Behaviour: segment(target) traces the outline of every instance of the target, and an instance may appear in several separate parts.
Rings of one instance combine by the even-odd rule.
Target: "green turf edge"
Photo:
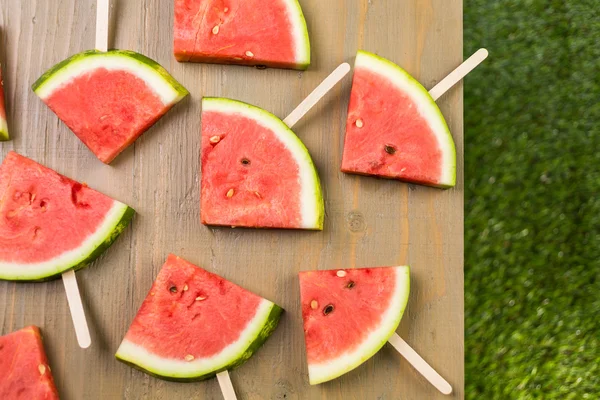
[[[309,375],[309,381],[310,385],[316,385],[331,381],[359,367],[381,350],[398,328],[408,304],[410,292],[410,285],[411,281],[410,276],[411,267],[409,265],[405,265],[406,271],[408,278],[406,282],[405,292],[405,296],[401,298],[402,307],[396,318],[393,328],[386,334],[386,339],[372,346],[368,355],[361,357],[359,362],[342,371],[321,377],[321,379],[310,379]]]
[[[305,39],[303,43],[304,45],[304,54],[302,55],[306,60],[305,62],[297,63],[294,69],[302,70],[306,70],[309,66],[311,62],[311,53],[310,38],[308,32],[307,24],[300,4],[298,0],[291,0],[294,4],[298,11],[297,15],[302,29],[303,38]]]
[[[111,57],[124,57],[131,58],[149,67],[162,76],[162,78],[176,90],[180,95],[180,99],[189,94],[189,91],[184,87],[163,67],[155,61],[139,53],[133,51],[127,50],[112,49],[106,52],[101,52],[97,50],[90,50],[78,53],[60,62],[52,67],[37,79],[32,86],[33,91],[37,93],[37,90],[53,76],[57,72],[72,63],[76,63],[88,57],[98,56]]]
[[[223,367],[214,370],[205,374],[195,377],[181,378],[162,375],[157,374],[127,360],[120,358],[118,354],[115,355],[116,359],[132,367],[157,378],[169,381],[178,382],[194,382],[209,379],[215,377],[217,373],[227,370],[231,370],[238,367],[244,363],[260,348],[273,332],[276,328],[279,322],[283,309],[274,303],[271,310],[264,325],[254,340],[250,345],[239,357],[229,364]]]
[[[0,280],[16,281],[23,282],[43,282],[59,278],[65,272],[71,270],[76,271],[81,269],[91,263],[113,244],[117,238],[129,224],[135,214],[135,210],[128,205],[120,220],[104,241],[97,247],[82,261],[72,266],[69,266],[57,273],[46,277],[42,277],[38,279],[5,279],[0,274]]]
[[[430,105],[434,107],[445,128],[451,148],[451,167],[453,170],[453,177],[451,182],[447,184],[426,184],[429,186],[441,188],[445,189],[454,187],[456,184],[456,149],[453,137],[442,113],[434,99],[430,95],[428,90],[405,70],[395,63],[385,58],[373,53],[363,50],[358,50],[356,55],[361,54],[367,57],[372,58],[393,68],[409,82],[426,95]]]
[[[300,228],[306,230],[323,230],[325,210],[324,205],[323,195],[320,178],[309,151],[299,137],[278,117],[266,110],[242,101],[221,97],[203,97],[202,101],[206,100],[211,101],[230,103],[234,103],[246,107],[252,111],[265,116],[276,121],[287,131],[300,147],[307,155],[311,166],[316,185],[314,194],[317,200],[318,213],[317,222],[315,227],[307,228]]]

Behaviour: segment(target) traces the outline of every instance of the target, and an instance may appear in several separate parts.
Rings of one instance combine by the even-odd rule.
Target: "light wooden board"
[[[323,181],[327,213],[324,232],[292,232],[208,228],[199,223],[200,96],[225,96],[249,102],[285,117],[332,69],[345,60],[351,63],[358,48],[376,52],[400,64],[429,88],[462,62],[462,2],[458,0],[301,0],[311,37],[313,62],[307,72],[214,65],[177,63],[172,54],[173,0],[113,0],[112,16],[114,24],[111,46],[139,51],[157,60],[190,90],[192,96],[174,108],[110,166],[102,165],[33,93],[29,87],[43,71],[69,55],[94,46],[95,1],[91,0],[3,0],[0,4],[0,59],[5,61],[4,74],[12,142],[0,144],[2,159],[11,148],[134,207],[139,212],[133,224],[96,263],[77,273],[92,333],[93,347],[82,351],[77,345],[61,280],[36,284],[0,283],[0,333],[4,334],[32,323],[41,326],[54,375],[63,399],[221,399],[217,379],[193,384],[166,383],[114,361],[115,351],[169,251],[221,275],[283,306],[287,311],[274,335],[250,361],[230,374],[240,399],[430,399],[443,398],[387,344],[377,355],[356,370],[332,382],[314,387],[308,385],[299,302],[297,271],[309,269],[407,264],[412,266],[412,294],[398,333],[453,385],[456,399],[463,399],[463,199],[462,86],[455,87],[438,102],[447,119],[458,147],[458,187],[447,191],[342,174],[339,170],[351,75],[294,127],[312,154]]]

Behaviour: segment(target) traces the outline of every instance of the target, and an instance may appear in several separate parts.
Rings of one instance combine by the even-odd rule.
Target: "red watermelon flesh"
[[[368,268],[300,272],[301,304],[308,364],[311,384],[320,383],[334,378],[356,367],[376,353],[389,338],[398,326],[408,299],[409,283],[409,267],[380,267]]]
[[[202,223],[210,225],[274,228],[322,229],[323,207],[318,177],[306,149],[295,135],[278,119],[265,111],[243,103],[227,99],[205,98],[203,102],[202,123],[202,178],[201,211]]]
[[[174,255],[169,256],[133,321],[117,354],[118,358],[153,374],[169,379],[203,379],[214,375],[217,371],[239,365],[253,353],[270,334],[277,324],[281,309],[272,303],[216,275],[198,267]],[[241,351],[230,351],[237,346]]]
[[[4,94],[4,90],[3,86],[4,84],[2,76],[2,69],[0,65],[0,141],[4,141],[9,139],[7,123],[6,116],[5,103]]]
[[[0,399],[7,400],[51,400],[59,398],[43,346],[40,331],[36,326],[31,326],[4,336],[0,336]]]
[[[179,61],[257,65],[285,68],[305,69],[310,61],[310,51],[306,26],[298,0],[175,0],[174,48],[175,57]]]
[[[38,79],[33,86],[34,91],[102,162],[109,163],[188,93],[168,72],[154,61],[140,54],[131,51],[111,50],[107,52],[89,51],[77,54],[56,65]]]
[[[342,167],[343,172],[371,175],[427,185],[445,187],[453,186],[455,182],[455,154],[454,143],[441,113],[425,89],[398,66],[384,59],[360,50],[357,56],[348,111]]]
[[[18,279],[33,280],[42,279],[59,273],[84,261],[86,257],[96,257],[88,254],[109,245],[102,241],[112,242],[128,222],[131,217],[127,206],[62,175],[32,160],[11,151],[6,157],[0,168],[0,279]],[[89,249],[83,248],[86,240],[99,234],[98,243],[89,243]],[[104,234],[98,230],[107,223],[107,230]],[[74,252],[71,256],[64,258],[69,252]],[[52,265],[52,260],[56,260],[57,265]],[[78,263],[70,266],[69,262]],[[114,221],[108,219],[114,217]]]

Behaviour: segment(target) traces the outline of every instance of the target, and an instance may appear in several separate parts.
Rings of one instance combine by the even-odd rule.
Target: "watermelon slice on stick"
[[[282,309],[273,303],[250,292],[214,274],[200,268],[174,255],[169,255],[131,325],[116,354],[117,359],[162,379],[177,381],[192,381],[208,379],[218,375],[226,399],[235,398],[227,371],[243,364],[266,340],[277,326]]]
[[[319,178],[307,149],[290,128],[339,81],[346,75],[350,68],[345,62],[331,74],[283,121],[264,110],[239,101],[221,98],[204,98],[202,104],[202,143],[201,218],[203,224],[240,227],[299,229],[321,230],[323,226],[324,208]]]
[[[11,151],[0,167],[0,255],[0,280],[41,281],[56,278],[62,274],[79,344],[84,348],[90,345],[89,333],[76,284],[74,270],[82,268],[91,262],[110,246],[129,223],[135,211],[127,206],[91,189],[23,156]]]
[[[34,400],[58,400],[59,398],[54,382],[47,357],[45,353],[39,328],[35,326],[29,326],[13,333],[0,337],[0,399],[7,400],[29,399]]]
[[[452,390],[451,386],[437,373],[395,333],[407,305],[410,287],[410,271],[408,265],[398,267],[387,267],[310,271],[300,272],[301,305],[310,383],[314,385],[334,379],[357,367],[371,357],[389,340],[407,359],[414,366],[444,394],[449,394]]]
[[[8,128],[5,105],[4,93],[3,84],[4,84],[2,76],[2,69],[0,64],[0,141],[5,141],[9,140]]]
[[[101,161],[108,164],[156,122],[173,106],[187,95],[188,91],[173,78],[166,70],[153,60],[135,52],[124,50],[106,50],[108,1],[99,1],[98,5],[97,38],[100,49],[87,51],[74,55],[54,66],[40,77],[32,86],[33,90],[49,107]]]
[[[387,178],[443,188],[454,187],[456,179],[456,153],[454,143],[447,125],[435,101],[487,57],[487,50],[481,49],[466,61],[428,93],[420,84],[405,71],[395,64],[385,59],[364,51],[359,51],[356,58],[354,75],[348,111],[343,159],[341,168],[343,172]]]
[[[181,62],[198,62],[249,65],[260,67],[290,68],[303,70],[307,68],[310,62],[310,44],[305,20],[298,0],[226,0],[175,0],[174,41],[174,51],[176,59]]]

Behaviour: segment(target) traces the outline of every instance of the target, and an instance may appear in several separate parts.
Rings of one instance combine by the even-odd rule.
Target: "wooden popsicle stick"
[[[96,31],[96,41],[95,48],[100,51],[105,52],[108,50],[109,10],[110,4],[110,0],[97,0]]]
[[[388,341],[413,367],[435,387],[443,394],[448,395],[452,393],[452,386],[440,375],[421,357],[398,335],[395,332]]]
[[[350,65],[347,63],[342,63],[309,94],[283,121],[287,126],[291,128],[324,96],[350,71]]]
[[[237,399],[230,377],[227,370],[217,373],[217,378],[223,395],[225,400],[237,400]]]
[[[79,291],[75,273],[72,269],[62,274],[62,277],[73,322],[78,343],[81,348],[88,348],[91,344],[91,339]]]
[[[487,58],[488,52],[485,48],[481,48],[471,56],[429,91],[429,93],[434,100],[438,99],[452,87],[461,80],[476,67]]]

